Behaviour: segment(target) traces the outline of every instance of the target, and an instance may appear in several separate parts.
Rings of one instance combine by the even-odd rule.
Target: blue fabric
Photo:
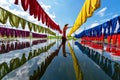
[[[99,27],[98,36],[99,37],[103,36],[102,35],[102,25],[97,26]]]
[[[85,50],[82,48],[84,48],[79,42],[75,42],[75,44],[81,51]]]
[[[120,16],[118,16],[119,27],[117,31],[117,33],[120,33]]]
[[[85,36],[85,31],[80,32],[82,33],[77,34],[76,33],[74,37],[77,38],[83,38],[81,37]]]
[[[103,22],[102,26],[104,29],[104,33],[103,33],[106,38],[109,34],[110,36],[110,22],[108,21],[104,23]],[[106,34],[106,30],[108,29],[108,32]]]
[[[74,36],[77,38],[80,38],[84,36],[94,37],[98,36],[99,38],[102,34],[102,28],[105,30],[103,31],[104,37],[106,37],[110,35],[114,34],[115,28],[116,30],[117,20],[119,23],[119,27],[117,31],[117,33],[120,33],[120,16],[119,16],[115,18],[110,20],[111,21],[108,21],[100,25],[90,29],[86,30],[85,30],[82,32]],[[111,27],[112,31],[110,33],[110,29]],[[108,30],[107,34],[106,31],[106,30]]]
[[[112,26],[109,26],[113,28],[112,29],[111,35],[115,33],[114,32],[116,28],[118,17],[115,18],[111,20],[110,21],[110,25]]]

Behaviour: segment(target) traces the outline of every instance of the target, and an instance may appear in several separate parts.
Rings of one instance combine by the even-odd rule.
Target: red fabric
[[[24,11],[28,11],[27,10],[30,4],[30,2],[34,2],[33,1],[27,0],[21,0],[22,8],[23,6]]]
[[[118,43],[119,48],[120,46],[120,34],[118,34],[117,36],[118,42],[117,40]]]
[[[110,47],[110,45],[107,45],[106,51],[109,52],[111,52]]]
[[[38,17],[38,21],[40,21],[41,17],[41,13],[42,9],[41,6],[38,6],[38,15],[37,13]]]
[[[117,35],[115,34],[113,35],[112,36],[112,43],[114,46],[117,42]]]
[[[61,34],[62,32],[59,26],[59,25],[56,24],[46,13],[41,7],[37,1],[38,0],[21,0],[22,8],[23,6],[24,11],[27,11],[29,8],[29,14],[34,16],[34,18],[38,18],[38,22],[39,21],[41,20],[43,24],[46,23],[46,25],[54,30],[56,30],[60,32]],[[18,4],[18,0],[15,0],[15,4]]]
[[[36,4],[35,1],[30,1],[30,10],[29,11],[30,15],[32,15],[36,12],[35,11]],[[35,7],[33,7],[34,5]]]
[[[113,46],[111,52],[114,53],[116,53],[116,48],[114,47]]]
[[[111,43],[111,36],[109,36],[107,37],[108,43]]]
[[[14,4],[18,4],[18,0],[15,0]]]

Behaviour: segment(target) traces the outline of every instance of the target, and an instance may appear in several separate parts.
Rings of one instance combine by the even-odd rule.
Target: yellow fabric
[[[77,58],[74,52],[74,51],[71,46],[69,42],[68,41],[68,46],[70,50],[70,53],[72,57],[74,68],[76,76],[76,80],[83,80],[83,72],[82,72]]]
[[[86,22],[87,18],[91,17],[92,16],[94,11],[98,8],[100,7],[100,0],[86,0],[77,18],[73,26],[70,30],[67,36],[69,36],[77,30],[82,24]]]
[[[20,21],[22,29],[25,29],[25,26],[27,21],[21,18]]]
[[[12,26],[18,28],[20,20],[21,19],[17,16],[11,13],[9,13],[9,21],[11,25]]]
[[[47,33],[52,35],[56,35],[56,33],[55,33],[49,29],[47,28],[45,28],[36,24],[30,22],[24,19],[19,17],[4,9],[0,7],[0,21],[3,25],[4,24],[6,23],[8,18],[9,18],[9,21],[12,27],[14,27],[18,28],[20,23],[23,30],[24,29],[25,29],[26,24],[28,24],[28,27],[31,32],[32,30],[33,29],[36,33],[38,29],[38,32]]]
[[[34,32],[37,32],[38,26],[39,25],[35,25],[33,28]]]
[[[28,22],[28,27],[31,32],[34,24],[30,22]]]
[[[3,25],[4,24],[7,22],[8,16],[9,13],[5,10],[0,7],[0,21]]]

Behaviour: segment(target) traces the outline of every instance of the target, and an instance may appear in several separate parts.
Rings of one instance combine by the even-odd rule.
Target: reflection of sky
[[[74,70],[74,66],[72,58],[72,54],[71,56],[69,49],[67,45],[67,41],[66,43],[66,50],[67,54],[66,52],[67,57],[63,57],[62,50],[62,48],[60,48],[60,50],[57,56],[55,57],[54,58],[49,65],[43,75],[40,80],[76,80],[76,75]],[[111,80],[100,67],[87,56],[81,52],[81,50],[75,47],[74,41],[70,41],[71,48],[73,49],[77,59],[78,64],[76,64],[76,66],[80,65],[80,69],[83,73],[84,79],[87,80]],[[5,79],[9,78],[9,80],[30,80],[28,79],[31,74],[33,74],[33,71],[38,69],[37,68],[41,63],[45,61],[45,57],[46,58],[50,55],[51,55],[52,51],[53,53],[55,49],[57,49],[61,42],[60,41],[55,43],[57,44],[55,45],[51,48],[50,48],[49,52],[40,54],[40,55],[34,58],[33,58],[24,64],[20,67],[14,70],[4,77],[3,80],[7,80]],[[53,42],[52,40],[49,42]]]
[[[103,55],[102,53],[103,49],[96,49],[94,46],[93,48],[91,44],[91,46],[86,44],[86,45],[83,46],[88,47],[91,49],[95,50],[95,51],[100,53],[101,54],[109,59],[112,59],[110,60],[116,61],[120,63],[120,57],[119,53],[115,52],[117,53],[110,52],[107,52],[106,49],[109,45],[110,44],[103,43],[105,44],[101,43],[98,44],[101,44],[104,46],[104,50]],[[116,47],[112,45],[110,45],[110,46],[112,50],[113,46],[116,50],[120,48],[117,46]],[[90,43],[97,44],[99,43],[95,42],[97,43],[93,42],[92,42]],[[77,42],[79,42],[78,40]],[[117,54],[119,55],[116,55]]]
[[[50,54],[54,51],[50,49],[51,50],[46,51],[48,52],[43,53],[38,56],[34,58],[33,58],[24,64],[20,67],[15,70],[14,70],[8,74],[2,79],[5,80],[7,79],[12,80],[19,80],[17,79],[22,80],[29,80],[29,76],[33,73],[33,71],[37,69],[38,65],[39,67],[41,63],[45,61],[46,58],[50,55],[52,55]],[[51,42],[53,42],[52,40]],[[40,44],[42,45],[44,44]],[[42,47],[44,46],[40,46]],[[38,45],[38,47],[39,47],[39,46]]]
[[[27,58],[31,49],[34,50],[48,45],[48,43],[51,43],[48,41],[44,43],[40,43],[39,45],[35,45],[30,48],[31,47],[27,48],[18,50],[11,51],[7,53],[1,54],[0,55],[0,63],[5,62],[9,63],[12,58],[16,58],[17,57],[21,58],[24,52],[26,57]],[[52,42],[54,41],[50,41]]]

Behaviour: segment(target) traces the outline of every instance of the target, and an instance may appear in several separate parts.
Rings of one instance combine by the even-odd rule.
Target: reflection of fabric
[[[86,0],[77,18],[72,28],[68,34],[68,36],[69,36],[79,28],[82,24],[86,22],[87,18],[92,16],[94,11],[100,6],[100,0]]]
[[[80,66],[76,56],[73,49],[72,48],[69,42],[68,41],[68,46],[70,50],[71,55],[73,60],[74,68],[76,76],[76,80],[83,80],[83,74],[80,68]]]

